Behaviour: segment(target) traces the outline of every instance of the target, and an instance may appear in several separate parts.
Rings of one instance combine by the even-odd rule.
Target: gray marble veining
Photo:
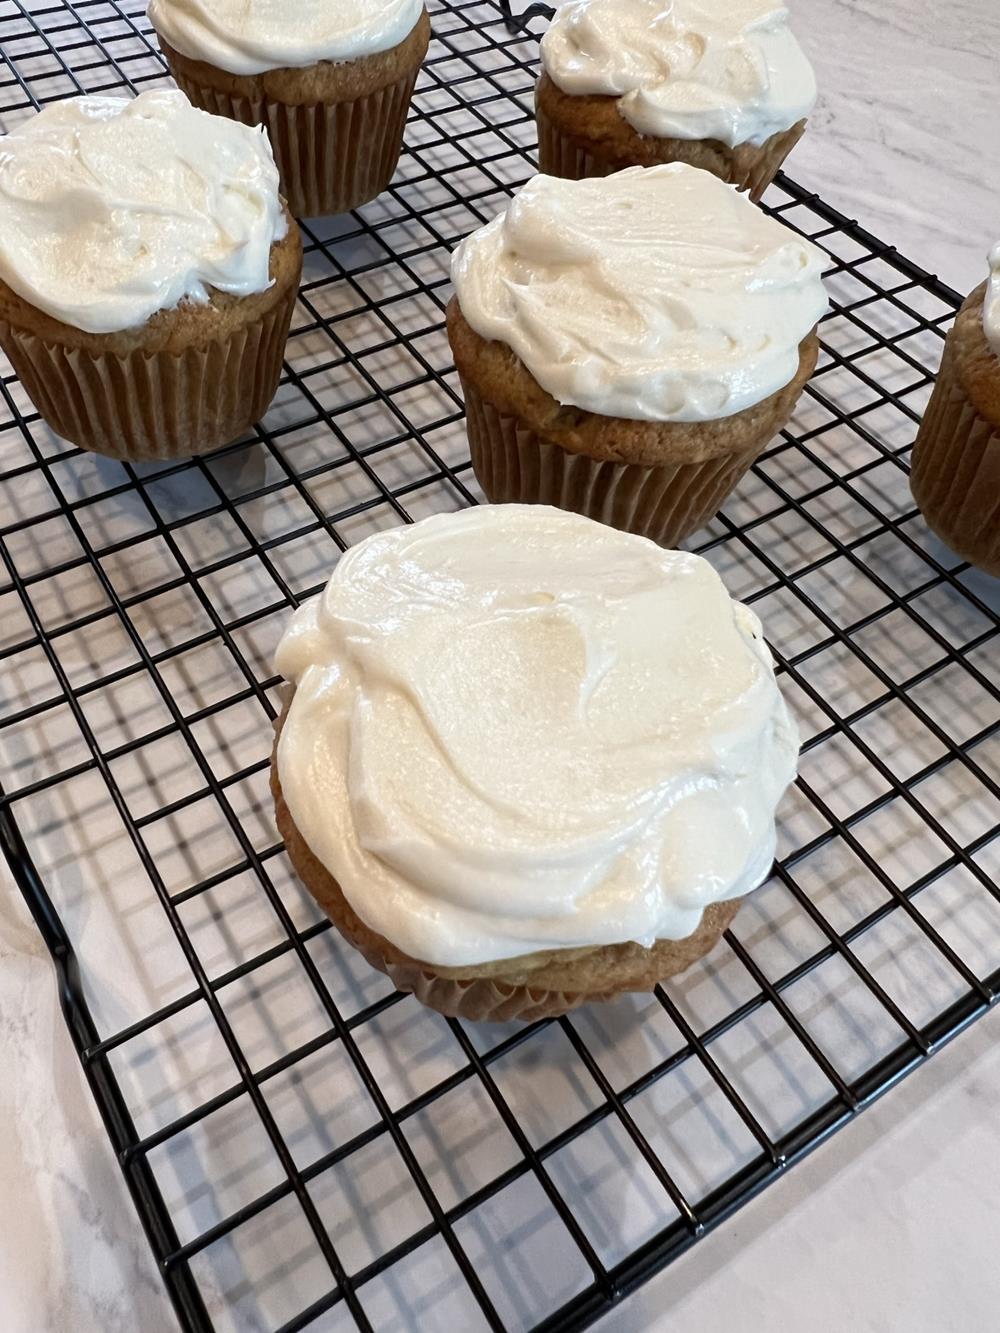
[[[796,31],[816,66],[821,95],[806,135],[787,165],[791,175],[964,294],[985,278],[985,253],[1000,234],[1000,5],[990,0],[818,0],[791,0]]]

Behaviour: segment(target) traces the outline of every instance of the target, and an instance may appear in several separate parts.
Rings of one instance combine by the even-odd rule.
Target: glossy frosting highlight
[[[152,91],[133,99],[86,97],[55,102],[0,140],[0,277],[21,298],[60,321],[91,333],[108,333],[139,326],[158,311],[176,307],[183,300],[205,303],[212,289],[242,297],[268,289],[271,245],[287,233],[287,223],[278,192],[278,174],[265,132],[194,109],[180,91]]]
[[[745,143],[759,145],[809,115],[818,94],[813,69],[788,25],[788,8],[771,0],[571,0],[559,8],[540,45],[544,67],[557,86],[569,94],[618,96],[621,115],[641,133],[663,138],[715,139],[732,148]]]
[[[407,39],[423,12],[423,0],[149,0],[148,15],[157,31],[177,52],[234,74],[251,75],[282,68],[304,68],[322,61],[346,61],[388,50]]]
[[[463,317],[481,337],[505,342],[555,400],[607,416],[654,421],[701,421],[726,417],[765,399],[790,382],[799,367],[799,346],[828,308],[821,278],[824,255],[712,174],[674,162],[651,168],[633,168],[605,178],[569,181],[538,175],[522,188],[505,212],[465,240],[455,254],[452,272]]]
[[[276,756],[283,795],[300,834],[335,878],[360,918],[412,957],[442,966],[482,963],[547,949],[685,937],[696,928],[706,904],[748,893],[767,876],[774,856],[774,809],[795,772],[798,743],[753,612],[732,601],[707,561],[548,507],[504,505],[470,510],[373,535],[343,556],[321,597],[298,610],[277,651],[276,669],[296,686]]]
[[[983,324],[987,340],[995,353],[1000,358],[1000,242],[992,250],[989,257],[990,274],[984,303]]]

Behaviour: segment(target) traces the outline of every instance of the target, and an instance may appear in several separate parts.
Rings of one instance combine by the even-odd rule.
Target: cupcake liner
[[[679,941],[659,941],[652,950],[641,951],[648,957],[639,978],[624,971],[618,985],[605,969],[601,974],[613,982],[605,988],[592,990],[564,990],[526,984],[512,985],[490,977],[461,980],[440,976],[427,966],[415,962],[399,963],[351,939],[335,915],[334,923],[364,955],[371,965],[387,974],[399,990],[411,991],[424,1005],[450,1017],[459,1017],[474,1021],[531,1021],[562,1016],[585,1004],[604,1002],[630,992],[651,992],[656,985],[684,971],[714,950],[742,905],[739,899],[710,905],[694,935]]]
[[[748,160],[730,176],[730,180],[741,190],[746,190],[753,202],[758,203],[781,169],[786,159],[805,132],[807,121],[803,120],[785,131],[772,136],[750,156],[751,150],[746,146]]]
[[[343,213],[372,200],[388,188],[401,156],[406,121],[420,65],[415,66],[396,82],[352,101],[295,105],[223,91],[197,82],[172,64],[174,81],[197,108],[248,124],[266,126],[282,182],[282,190],[293,216],[305,218]]]
[[[85,449],[115,458],[138,461],[178,459],[215,449],[237,438],[265,413],[277,388],[296,292],[293,285],[287,295],[257,320],[206,346],[187,348],[182,353],[134,351],[124,355],[62,346],[0,320],[0,340],[24,389],[47,424],[60,436]]]
[[[534,1021],[566,1015],[585,1003],[603,1001],[613,997],[614,991],[601,994],[569,993],[524,986],[510,986],[488,979],[458,981],[442,977],[413,965],[393,964],[362,950],[371,964],[388,975],[398,990],[410,992],[424,1005],[446,1016],[481,1022]]]
[[[983,416],[969,399],[959,381],[953,342],[946,343],[939,375],[913,450],[911,481],[912,494],[928,525],[956,554],[992,575],[1000,578],[1000,427]]]
[[[490,502],[543,503],[578,513],[622,530],[645,536],[671,548],[712,519],[766,445],[766,439],[747,451],[724,454],[699,463],[646,466],[593,459],[542,439],[519,419],[502,413],[485,400],[471,382],[462,377],[471,454],[476,477]]]
[[[721,145],[709,146],[700,142],[665,139],[654,141],[663,150],[655,156],[657,162],[682,161],[707,170],[746,192],[754,202],[758,202],[777,174],[786,158],[804,132],[806,122],[802,121],[788,130],[772,136],[758,147],[744,144],[732,151]],[[616,158],[609,158],[593,151],[595,144],[584,144],[580,139],[564,133],[539,102],[536,106],[539,169],[541,173],[572,180],[607,176],[634,164]],[[652,160],[637,161],[635,165],[653,165]]]

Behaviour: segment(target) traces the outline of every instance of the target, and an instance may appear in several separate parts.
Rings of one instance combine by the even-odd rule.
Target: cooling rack
[[[961,564],[926,531],[907,490],[908,454],[957,301],[955,294],[787,178],[769,191],[769,209],[827,251],[831,300],[819,368],[793,419],[695,546],[763,619],[805,739],[799,780],[784,805],[778,865],[708,961],[656,993],[531,1026],[472,1027],[425,1012],[347,950],[294,881],[273,825],[267,789],[269,734],[279,698],[270,655],[291,607],[320,588],[339,552],[373,530],[479,500],[443,325],[450,248],[532,174],[536,20],[509,25],[495,3],[432,3],[435,37],[407,130],[407,151],[391,190],[354,215],[307,224],[303,283],[279,395],[255,433],[206,459],[172,466],[128,466],[81,453],[50,433],[0,360],[1,835],[9,866],[52,955],[71,1036],[182,1327],[189,1330],[581,1329],[710,1230],[989,1007],[1000,977],[997,733],[1000,719],[996,586]],[[0,126],[7,131],[44,102],[82,92],[141,90],[166,81],[140,0],[0,0]]]

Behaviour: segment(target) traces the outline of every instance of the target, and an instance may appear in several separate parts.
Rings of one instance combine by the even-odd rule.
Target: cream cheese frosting
[[[987,340],[995,354],[1000,358],[1000,242],[992,250],[989,257],[990,274],[985,298],[983,316],[983,325]]]
[[[678,162],[651,168],[632,168],[607,177],[572,182],[538,175],[522,188],[504,213],[464,240],[454,255],[452,274],[463,317],[481,337],[506,343],[556,401],[607,416],[654,421],[703,421],[729,416],[776,393],[793,378],[799,366],[799,346],[828,308],[821,278],[825,260],[820,250],[765,214],[734,189],[711,174]]]
[[[817,88],[813,69],[788,25],[789,9],[773,0],[571,0],[558,8],[540,46],[544,67],[556,85],[568,94],[617,96],[621,115],[640,133],[664,138],[715,139],[733,148],[744,143],[758,145],[807,116],[816,102]]]
[[[345,61],[385,51],[407,39],[423,12],[423,0],[296,0],[290,5],[289,0],[149,0],[148,16],[159,34],[179,53],[237,75],[251,75],[281,68],[303,68],[322,61]]]
[[[798,744],[755,614],[729,597],[708,562],[550,507],[506,505],[473,509],[376,534],[344,554],[323,594],[297,611],[277,650],[276,669],[296,686],[276,751],[282,792],[295,825],[363,921],[413,958],[441,966],[473,965],[542,950],[686,937],[696,929],[706,905],[748,893],[767,876],[775,853],[774,809],[795,774]]]
[[[287,233],[287,221],[278,191],[278,174],[265,132],[194,109],[180,91],[150,91],[134,99],[90,96],[55,102],[0,140],[0,278],[25,301],[64,323],[92,333],[110,333],[139,326],[158,311],[176,307],[183,300],[205,303],[212,289],[242,297],[268,289],[271,245]]]

